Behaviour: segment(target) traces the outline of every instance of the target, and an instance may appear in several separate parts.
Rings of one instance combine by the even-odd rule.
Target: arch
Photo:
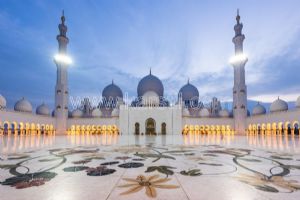
[[[152,118],[148,118],[145,123],[145,129],[146,127],[145,131],[146,135],[156,135],[156,123],[154,119]]]
[[[140,133],[140,125],[137,121],[135,124],[135,133],[134,131],[135,135],[139,135]]]
[[[19,122],[19,130],[22,135],[24,132],[25,127],[23,122]]]
[[[13,133],[17,133],[18,127],[18,126],[17,122],[13,121],[12,123],[11,121],[11,132]]]
[[[299,135],[299,122],[298,121],[294,121],[293,124],[294,131],[294,135]]]
[[[4,121],[3,124],[3,129],[5,134],[9,134],[8,133],[10,130],[10,122],[8,121]]]
[[[291,124],[288,120],[286,123],[285,121],[285,131],[287,131],[287,133],[289,136],[292,132],[292,129]]]
[[[166,124],[164,121],[161,125],[161,133],[162,135],[166,135]],[[198,128],[199,130],[199,125]]]

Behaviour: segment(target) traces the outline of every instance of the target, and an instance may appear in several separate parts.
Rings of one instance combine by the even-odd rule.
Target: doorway
[[[146,120],[146,135],[156,135],[155,124],[155,120],[151,118],[150,118]]]

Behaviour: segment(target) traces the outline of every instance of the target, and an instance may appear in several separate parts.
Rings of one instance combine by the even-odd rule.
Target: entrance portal
[[[150,118],[146,120],[146,127],[145,125],[146,129],[146,135],[156,135],[155,124],[155,120],[151,118]]]

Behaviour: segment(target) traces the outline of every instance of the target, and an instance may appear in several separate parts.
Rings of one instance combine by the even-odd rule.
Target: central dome
[[[142,97],[146,92],[151,91],[155,92],[159,97],[162,97],[164,92],[164,88],[162,83],[160,79],[157,77],[151,74],[151,70],[150,73],[150,74],[141,79],[138,85],[137,89],[138,97]]]

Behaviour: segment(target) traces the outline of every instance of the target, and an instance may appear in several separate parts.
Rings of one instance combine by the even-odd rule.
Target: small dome
[[[188,83],[181,88],[179,92],[178,96],[181,96],[182,100],[182,101],[193,100],[198,100],[199,98],[199,93],[197,88],[193,85],[189,83],[189,80]]]
[[[146,92],[151,91],[155,92],[159,97],[162,97],[164,93],[164,88],[162,83],[160,79],[157,77],[151,74],[151,70],[150,73],[150,74],[141,79],[139,83],[138,84],[137,90],[138,96],[139,97],[143,96]]]
[[[42,105],[41,103],[41,105],[37,107],[36,112],[36,114],[41,115],[50,115],[50,111],[47,105],[43,103]]]
[[[0,93],[0,110],[3,109],[7,108],[6,107],[6,100]]]
[[[223,109],[219,111],[219,116],[222,118],[226,118],[230,117],[230,113],[227,109]]]
[[[101,117],[101,113],[102,114],[99,108],[95,108],[92,112],[92,117]]]
[[[32,106],[30,102],[23,97],[23,98],[16,102],[15,107],[14,105],[14,110],[20,112],[30,112],[31,114],[32,110]]]
[[[187,108],[183,108],[182,113],[183,116],[190,116],[189,110]]]
[[[119,99],[123,99],[123,95],[122,91],[119,86],[118,86],[113,82],[104,88],[102,93],[102,97],[106,99],[107,102],[109,100],[112,99],[115,101]]]
[[[112,117],[118,117],[119,115],[119,109],[118,108],[114,108],[111,114]]]
[[[270,107],[270,111],[271,113],[274,112],[287,111],[288,109],[288,104],[284,101],[278,98],[278,99],[273,102]]]
[[[83,111],[79,109],[76,109],[72,111],[72,118],[81,118],[83,115]]]
[[[142,105],[145,106],[159,106],[160,100],[158,94],[153,91],[147,91],[142,97]]]
[[[266,110],[264,106],[258,103],[253,109],[252,111],[252,115],[259,115],[266,114]]]
[[[299,96],[296,101],[296,108],[299,109],[300,109],[300,96]]]
[[[208,109],[206,108],[202,108],[199,113],[200,117],[209,117],[210,115],[210,113]]]

